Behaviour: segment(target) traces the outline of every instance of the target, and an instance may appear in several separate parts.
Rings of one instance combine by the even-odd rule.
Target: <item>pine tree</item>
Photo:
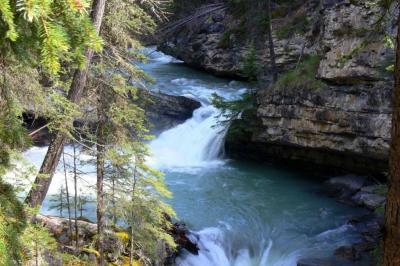
[[[32,188],[25,201],[32,207],[41,205],[47,193],[63,150],[64,144],[68,138],[68,132],[62,131],[58,131],[53,138],[49,147],[41,168]],[[71,103],[76,104],[80,102],[82,93],[85,87],[90,64],[94,53],[93,47],[88,47],[84,52],[85,64],[81,68],[76,70],[68,94],[68,99]],[[98,34],[100,30],[103,18],[105,6],[105,0],[95,0],[92,4],[91,18],[95,29],[95,33]],[[71,117],[70,124],[72,124],[73,117]],[[46,179],[42,177],[46,175]]]
[[[57,251],[57,244],[55,240],[51,235],[49,231],[41,224],[35,223],[29,223],[23,233],[21,237],[26,256],[27,256],[26,260],[30,261],[34,261],[34,265],[37,266],[47,265],[44,255],[45,252],[49,252],[51,254],[55,255]]]
[[[51,204],[49,208],[49,210],[54,210],[54,209],[59,211],[59,216],[64,218],[63,213],[64,210],[69,208],[68,205],[67,197],[66,196],[66,192],[64,186],[61,186],[59,189],[58,195],[53,195],[53,196],[50,200]]]
[[[105,238],[104,231],[107,224],[107,217],[105,199],[109,194],[105,186],[105,180],[111,180],[115,183],[110,187],[114,188],[114,197],[110,202],[115,202],[120,200],[115,200],[116,184],[121,178],[118,174],[114,176],[126,165],[118,165],[121,160],[127,163],[126,159],[133,156],[132,149],[142,156],[147,152],[146,146],[142,142],[148,139],[144,110],[135,103],[138,88],[132,85],[132,79],[138,85],[149,79],[142,70],[130,62],[137,60],[144,60],[144,56],[139,52],[140,43],[136,41],[135,36],[146,32],[155,27],[154,22],[145,10],[146,6],[140,6],[129,1],[110,1],[106,4],[106,15],[101,35],[104,40],[105,52],[99,55],[93,65],[87,91],[88,96],[84,97],[85,103],[97,107],[96,111],[97,121],[96,133],[89,142],[96,143],[97,191],[97,209],[98,239],[97,244],[100,255],[100,264],[104,264],[104,257],[103,242]],[[111,214],[113,227],[117,224],[117,220],[114,208]],[[167,222],[162,219],[162,224],[168,228]],[[160,226],[153,224],[156,229]],[[150,242],[157,242],[154,238]],[[127,182],[126,177],[122,178]],[[149,201],[153,198],[149,196]],[[140,20],[135,19],[139,16]],[[90,136],[87,132],[85,135]]]

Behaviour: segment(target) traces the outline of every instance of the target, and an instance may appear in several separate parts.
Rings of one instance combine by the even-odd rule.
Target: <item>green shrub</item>
[[[322,89],[326,88],[326,84],[320,80],[316,79],[316,75],[318,70],[320,60],[320,56],[310,56],[307,58],[294,69],[288,71],[280,76],[278,80],[274,85],[274,89],[289,89],[306,88],[316,90]]]
[[[219,95],[214,93],[212,96],[212,104],[221,111],[219,117],[223,118],[217,123],[223,125],[229,124],[235,120],[244,112],[250,112],[256,108],[256,99],[254,93],[248,92],[241,96],[241,98],[233,101],[228,101]]]
[[[257,52],[255,47],[253,43],[251,43],[247,49],[244,55],[243,61],[242,74],[251,81],[253,81],[257,80],[257,78],[259,70],[259,65],[257,59]]]

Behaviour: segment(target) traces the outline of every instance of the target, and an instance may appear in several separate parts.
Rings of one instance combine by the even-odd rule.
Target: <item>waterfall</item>
[[[223,142],[225,135],[226,129],[218,123],[219,110],[211,105],[202,104],[203,106],[194,111],[192,118],[180,125],[164,132],[156,139],[150,143],[150,148],[152,155],[151,163],[155,166],[160,168],[179,167],[199,167],[208,165],[221,163],[220,158],[223,148]]]

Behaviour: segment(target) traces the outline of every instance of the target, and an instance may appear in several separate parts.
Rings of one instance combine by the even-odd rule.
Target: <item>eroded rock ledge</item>
[[[380,82],[369,86],[361,85],[354,87],[332,87],[316,91],[305,89],[275,91],[271,90],[259,91],[259,104],[256,121],[253,115],[245,115],[242,120],[235,121],[233,125],[236,129],[236,135],[232,132],[228,135],[226,145],[227,153],[234,157],[241,157],[253,154],[253,159],[265,160],[294,161],[300,164],[309,161],[322,167],[329,166],[338,170],[358,172],[366,174],[381,173],[386,171],[390,141],[391,115],[391,89]]]
[[[140,90],[137,95],[138,99],[137,98],[138,105],[144,109],[148,120],[151,125],[150,129],[154,135],[182,123],[192,117],[193,111],[201,107],[201,103],[195,100],[182,96],[175,96],[162,93],[158,93],[145,90]],[[33,131],[46,125],[48,122],[44,116],[35,114],[32,110],[27,110],[23,116],[25,124],[28,130]],[[34,143],[39,146],[48,145],[51,139],[50,132],[45,128],[33,136]],[[83,123],[95,124],[96,122],[95,118],[90,118],[89,116],[88,121],[82,121],[78,118],[74,123],[77,128]]]
[[[380,174],[387,170],[391,122],[392,74],[385,69],[394,62],[394,50],[384,42],[385,36],[395,36],[396,30],[395,15],[387,16],[381,29],[375,30],[377,21],[382,17],[383,11],[378,5],[370,5],[364,1],[332,0],[307,0],[289,15],[273,20],[273,31],[277,68],[281,75],[291,69],[297,68],[299,60],[308,56],[318,56],[320,61],[314,76],[325,84],[324,88],[317,90],[311,89],[306,86],[293,88],[271,89],[267,84],[261,88],[256,97],[258,102],[256,109],[243,115],[242,119],[233,123],[229,132],[226,145],[227,154],[232,157],[300,164],[314,164],[326,168],[372,174]],[[210,15],[204,19],[180,29],[159,46],[162,50],[185,61],[189,65],[203,69],[219,76],[243,78],[243,63],[246,50],[253,39],[259,39],[249,30],[244,32],[240,22],[251,17],[236,18],[228,9]],[[260,67],[259,79],[268,82],[272,79],[269,72],[270,60],[267,42],[257,48],[257,62]],[[285,36],[281,33],[296,26],[295,20],[309,18],[303,31]],[[291,27],[284,30],[285,23]],[[298,79],[304,78],[299,74]]]

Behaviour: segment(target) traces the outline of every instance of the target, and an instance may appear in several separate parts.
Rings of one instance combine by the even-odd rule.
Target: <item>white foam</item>
[[[179,167],[201,167],[218,166],[224,162],[218,159],[221,153],[223,145],[224,133],[225,129],[217,124],[218,121],[216,117],[219,113],[217,109],[210,105],[204,106],[194,111],[193,117],[180,125],[164,132],[156,139],[150,143],[150,148],[152,155],[149,161],[153,166],[161,169],[165,168],[169,169]]]
[[[143,50],[140,51],[145,54],[149,61],[151,62],[151,61],[165,64],[172,63],[183,63],[183,61],[177,59],[171,56],[165,54],[161,52],[157,51],[155,46],[152,46],[141,49]]]
[[[32,184],[46,154],[48,147],[32,147],[23,154],[25,161],[26,159],[27,164],[19,163],[14,170],[7,174],[5,178],[6,182],[13,184],[24,184],[26,190],[21,192],[21,195],[26,195]],[[94,172],[95,168],[92,165],[78,166],[79,171],[80,170],[78,182],[78,189],[84,191],[85,195],[94,197],[95,194],[96,176]],[[57,195],[61,186],[65,187],[65,177],[62,160],[61,160],[54,175],[48,192],[48,196]],[[73,163],[73,158],[69,155],[73,154],[73,150],[71,146],[65,146],[65,160],[67,165],[71,166]],[[15,172],[22,172],[27,171],[31,166],[33,171],[29,171],[29,174],[18,180],[16,177]],[[86,154],[80,153],[80,149],[76,149],[79,154],[79,160],[85,161],[93,158]],[[72,188],[72,186],[74,177],[70,170],[67,170],[67,181]],[[68,166],[67,169],[72,169]]]

